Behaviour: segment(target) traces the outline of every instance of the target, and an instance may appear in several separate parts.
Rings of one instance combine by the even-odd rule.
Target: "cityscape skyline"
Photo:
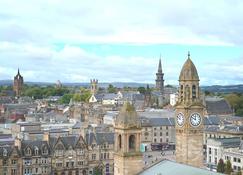
[[[53,82],[59,81],[64,82],[89,82],[90,79],[95,78],[102,82],[125,82],[154,83],[159,59],[161,55],[165,84],[178,85],[178,75],[187,57],[187,52],[191,51],[191,57],[198,69],[201,85],[223,85],[242,84],[243,77],[242,40],[241,34],[242,24],[241,20],[243,3],[239,1],[230,2],[224,1],[220,3],[205,1],[196,2],[190,1],[186,3],[175,1],[168,2],[162,1],[157,1],[152,4],[146,1],[128,1],[104,2],[82,2],[76,1],[72,3],[65,1],[55,1],[19,2],[15,0],[0,2],[0,33],[0,58],[1,62],[0,69],[0,80],[12,79],[19,68],[26,81]]]

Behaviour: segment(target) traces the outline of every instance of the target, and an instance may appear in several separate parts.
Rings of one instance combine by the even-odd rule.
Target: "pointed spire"
[[[160,73],[162,73],[162,69],[161,58],[161,54],[160,56],[158,69],[159,74]]]

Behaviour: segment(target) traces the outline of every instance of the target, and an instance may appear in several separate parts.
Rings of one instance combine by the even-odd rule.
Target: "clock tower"
[[[199,77],[195,66],[190,58],[190,53],[188,53],[188,59],[184,64],[180,74],[179,81],[179,98],[176,107],[175,122],[176,120],[176,162],[186,164],[197,167],[203,167],[203,140],[204,118],[203,113],[204,107],[201,99],[200,98]]]

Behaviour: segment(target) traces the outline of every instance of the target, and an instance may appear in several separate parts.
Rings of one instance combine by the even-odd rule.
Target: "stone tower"
[[[148,84],[144,95],[144,107],[151,107],[151,88],[150,90],[149,86]]]
[[[163,79],[164,75],[164,74],[162,71],[161,57],[159,61],[158,72],[156,74],[156,81],[155,79],[156,85],[156,89],[161,92],[162,95],[164,92],[164,77]]]
[[[200,100],[199,78],[196,67],[193,63],[190,58],[190,53],[188,53],[188,58],[183,67],[180,74],[179,81],[179,99],[176,105],[176,114],[175,118],[176,124],[176,161],[180,163],[186,164],[197,167],[203,167],[203,137],[204,119],[203,112],[204,108],[201,98]]]
[[[115,122],[115,140],[114,163],[114,174],[117,175],[134,175],[141,171],[143,167],[143,163],[142,154],[140,151],[141,135],[141,125],[134,107],[128,102],[125,102]]]
[[[19,97],[21,94],[23,88],[23,84],[24,82],[23,78],[20,73],[19,69],[18,68],[18,72],[16,76],[14,77],[13,90],[14,91],[16,96]]]
[[[91,78],[90,83],[90,88],[91,94],[96,94],[98,90],[98,80],[97,79],[93,79],[93,81]]]

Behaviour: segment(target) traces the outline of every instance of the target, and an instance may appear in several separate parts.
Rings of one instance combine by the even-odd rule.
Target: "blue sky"
[[[101,82],[131,82],[154,83],[159,57],[161,55],[166,84],[178,84],[178,78],[181,68],[187,57],[187,52],[191,51],[191,57],[197,68],[202,85],[225,84],[243,84],[243,51],[242,47],[243,41],[243,2],[239,0],[216,0],[212,1],[174,0],[167,1],[159,0],[152,1],[146,0],[120,0],[114,1],[106,0],[102,1],[66,0],[27,0],[23,1],[15,0],[0,0],[0,79],[12,79],[19,67],[26,81],[36,81],[55,82],[59,80],[63,82],[87,82],[92,78],[97,78]]]

